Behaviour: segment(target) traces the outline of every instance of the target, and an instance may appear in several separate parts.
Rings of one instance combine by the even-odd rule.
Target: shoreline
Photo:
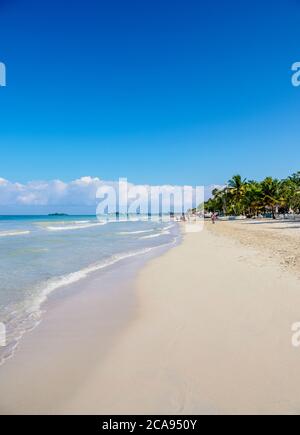
[[[107,258],[85,266],[79,270],[56,276],[42,282],[35,286],[39,289],[32,298],[28,298],[27,303],[23,311],[16,311],[17,319],[13,325],[7,324],[7,333],[10,338],[10,342],[6,347],[0,348],[0,367],[6,363],[9,359],[13,358],[24,336],[33,331],[43,320],[45,312],[52,308],[55,300],[69,296],[81,290],[85,286],[85,282],[90,282],[96,275],[102,276],[106,271],[115,270],[118,276],[118,266],[124,262],[129,265],[132,269],[137,271],[150,258],[157,255],[161,255],[162,252],[177,244],[181,237],[179,229],[177,229],[172,242],[161,243],[161,245],[138,248],[124,252],[122,251]],[[122,282],[122,275],[119,277]],[[112,285],[119,285],[116,282]],[[133,280],[132,275],[129,279]]]
[[[5,398],[0,399],[0,414],[12,414],[19,413],[24,414],[57,412],[57,408],[52,408],[51,397],[56,406],[62,396],[65,400],[74,390],[74,385],[83,381],[88,367],[92,368],[95,364],[103,359],[113,344],[124,331],[135,315],[136,307],[136,300],[134,292],[134,283],[139,272],[151,259],[161,255],[178,244],[181,237],[179,233],[174,242],[158,246],[140,255],[124,258],[116,264],[110,265],[103,269],[93,272],[84,278],[72,284],[60,287],[48,295],[48,299],[43,303],[41,319],[32,329],[25,332],[17,343],[17,347],[13,352],[0,366],[0,388]],[[36,376],[41,380],[40,385],[34,385]],[[45,390],[49,396],[43,404]],[[54,383],[58,383],[57,390],[53,389]],[[73,374],[69,379],[64,379],[69,377],[68,370]],[[36,391],[33,395],[32,389]]]
[[[122,414],[279,414],[300,413],[300,402],[299,349],[293,348],[291,342],[291,324],[300,319],[300,301],[299,280],[287,271],[280,269],[272,259],[260,255],[258,250],[238,245],[235,240],[213,234],[206,228],[202,233],[186,235],[182,244],[158,259],[154,259],[141,271],[137,284],[139,299],[139,316],[109,355],[103,365],[98,367],[92,378],[65,409],[66,413],[87,413]],[[105,397],[99,392],[98,384],[106,391]]]
[[[222,223],[213,226],[207,223],[201,233],[185,234],[181,243],[146,262],[125,290],[113,283],[115,276],[108,271],[111,280],[107,288],[113,288],[113,295],[103,291],[99,293],[96,275],[90,280],[89,297],[84,299],[78,283],[78,293],[56,304],[38,328],[33,332],[34,340],[24,338],[21,351],[0,370],[0,382],[2,394],[0,401],[0,413],[95,414],[276,414],[300,413],[300,377],[299,372],[300,350],[291,346],[291,325],[300,320],[300,294],[298,277],[289,270],[278,266],[277,260],[270,256],[261,245],[245,246],[232,234],[224,234],[228,228]],[[231,224],[231,231],[238,231],[236,224]],[[99,306],[106,315],[99,317]],[[277,244],[276,231],[271,228]]]

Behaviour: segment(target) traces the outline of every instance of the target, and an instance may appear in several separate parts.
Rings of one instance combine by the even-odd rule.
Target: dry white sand
[[[109,328],[103,333],[98,325],[97,334],[90,331],[89,340],[82,351],[84,356],[89,348],[93,357],[82,357],[80,365],[75,363],[77,346],[68,344],[56,346],[54,337],[60,337],[60,327],[74,321],[76,304],[64,310],[53,307],[51,321],[46,317],[41,326],[32,333],[29,347],[34,353],[34,358],[20,349],[12,362],[0,368],[0,411],[14,413],[92,413],[103,414],[134,413],[172,414],[235,413],[300,413],[300,348],[293,348],[291,342],[291,325],[300,320],[300,287],[297,275],[281,267],[277,259],[258,244],[255,249],[239,242],[234,227],[239,234],[240,224],[218,223],[214,228],[210,223],[203,232],[185,235],[184,243],[152,261],[141,271],[137,282],[135,303],[130,318],[123,322],[104,352],[95,353],[94,349],[100,346]],[[36,354],[44,355],[42,349],[36,349],[42,338],[46,339],[50,332],[52,356],[47,350],[48,365],[43,357],[36,358]],[[92,324],[96,308],[85,315],[81,337],[88,332]]]

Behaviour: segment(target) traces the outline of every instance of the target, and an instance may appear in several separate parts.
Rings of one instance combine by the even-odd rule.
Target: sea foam
[[[72,225],[56,226],[48,226],[45,228],[49,231],[60,231],[77,230],[89,228],[94,227],[101,226],[106,224],[106,222],[102,221],[104,222],[90,223],[83,224],[80,222],[76,223]]]
[[[10,237],[17,236],[26,235],[30,234],[30,231],[19,231],[15,230],[17,231],[6,231],[0,232],[0,237]]]

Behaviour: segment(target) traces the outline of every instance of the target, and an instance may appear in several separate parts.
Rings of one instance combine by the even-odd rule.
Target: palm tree
[[[273,219],[276,219],[275,213],[276,207],[284,204],[284,200],[281,194],[281,182],[278,180],[271,177],[267,177],[261,182],[262,196],[262,202],[264,207],[271,209]]]
[[[234,175],[228,182],[228,190],[233,201],[236,214],[239,214],[240,212],[244,212],[242,201],[244,197],[246,189],[247,184],[247,180],[242,178],[240,175]]]
[[[258,216],[259,213],[262,209],[263,208],[261,204],[262,191],[260,183],[259,183],[255,181],[249,181],[247,184],[245,191],[243,202],[246,210],[249,217],[256,216]]]
[[[227,188],[221,189],[215,188],[212,192],[215,201],[215,205],[214,203],[216,209],[213,211],[218,212],[222,212],[225,216],[227,213]]]
[[[284,212],[288,212],[293,208],[292,205],[292,200],[297,192],[300,188],[300,183],[298,188],[297,184],[293,181],[292,180],[293,176],[287,179],[283,180],[282,180],[280,188],[281,195],[284,202]]]
[[[205,209],[209,211],[215,211],[222,212],[226,215],[231,214],[237,215],[245,212],[249,216],[255,216],[270,209],[275,220],[275,215],[276,209],[281,209],[284,213],[292,211],[300,213],[300,171],[299,171],[286,179],[280,181],[271,177],[265,178],[262,182],[252,181],[248,181],[239,175],[234,175],[223,190],[215,189],[212,193],[213,197],[205,203]]]
[[[291,209],[293,210],[294,214],[299,214],[300,212],[300,189],[296,190],[292,198],[291,199]]]
[[[299,188],[300,186],[300,171],[297,172],[293,174],[288,179],[298,186]]]

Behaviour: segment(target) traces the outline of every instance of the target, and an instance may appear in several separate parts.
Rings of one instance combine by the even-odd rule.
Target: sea
[[[29,330],[33,329],[42,320],[43,306],[52,293],[60,288],[82,280],[90,275],[108,267],[115,267],[117,272],[118,263],[131,257],[142,256],[163,246],[167,247],[176,244],[180,237],[179,227],[176,223],[162,218],[132,217],[124,217],[120,216],[112,218],[91,216],[74,216],[55,215],[51,216],[0,216],[0,325],[5,327],[6,333],[6,346],[0,346],[0,364],[13,355],[14,351],[23,335]]]

